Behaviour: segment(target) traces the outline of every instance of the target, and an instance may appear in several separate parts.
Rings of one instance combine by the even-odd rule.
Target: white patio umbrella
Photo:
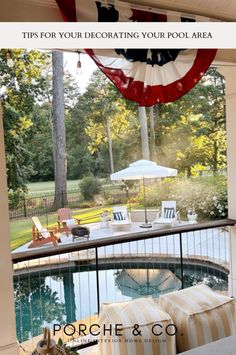
[[[176,176],[178,170],[158,165],[154,162],[149,160],[139,160],[130,164],[129,167],[112,174],[110,175],[111,180],[143,180],[144,194],[144,199],[145,219],[145,223],[139,226],[145,228],[150,228],[152,224],[148,223],[147,215],[146,200],[145,183],[145,179],[150,178],[158,178]]]
[[[154,297],[158,297],[162,294],[178,290],[181,288],[181,282],[178,277],[169,270],[165,269],[124,269],[117,272],[115,281],[116,285],[122,293],[122,294],[133,298],[137,298],[141,296],[146,296],[151,295]]]

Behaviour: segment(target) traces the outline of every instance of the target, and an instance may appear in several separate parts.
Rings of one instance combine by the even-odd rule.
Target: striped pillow
[[[178,352],[183,352],[195,347],[200,346],[219,339],[225,337],[232,335],[236,333],[236,317],[235,300],[231,298],[221,295],[211,290],[208,286],[202,284],[179,291],[161,295],[159,301],[162,308],[169,313],[177,327],[176,339]]]
[[[124,221],[125,219],[124,213],[122,212],[113,212],[113,215],[114,221]]]
[[[164,218],[166,218],[171,219],[175,217],[175,209],[173,208],[164,208]]]
[[[175,329],[171,317],[159,307],[153,299],[149,298],[141,298],[135,300],[102,305],[99,320],[101,334],[98,342],[99,346],[99,355],[130,355],[160,355],[164,354],[172,355],[176,355],[175,338]],[[110,332],[103,333],[102,329],[106,328],[107,329],[112,328],[112,332],[115,332],[115,325],[120,323],[119,330],[122,335],[110,334]],[[135,325],[138,325],[138,330],[142,334],[138,334],[135,330]],[[168,335],[165,330],[167,326],[169,333],[174,335]],[[157,334],[162,332],[162,335],[154,335],[153,332]]]

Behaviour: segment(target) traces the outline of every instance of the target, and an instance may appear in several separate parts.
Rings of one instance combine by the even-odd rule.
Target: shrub
[[[16,191],[12,191],[8,193],[8,197],[9,209],[10,211],[15,210],[24,206],[25,200],[26,195],[25,194],[22,190],[18,190]]]
[[[167,178],[167,179],[158,181],[158,179],[151,180],[147,179],[145,180],[146,202],[148,207],[160,207],[162,201],[171,199],[170,196],[171,196],[172,186],[176,183],[176,179],[171,178]],[[144,196],[143,185],[141,185],[140,191],[137,196],[138,197],[133,198],[136,204],[140,204],[142,205],[144,200]]]
[[[93,176],[90,176],[83,178],[81,182],[80,183],[80,190],[84,200],[91,200],[95,197],[94,196],[99,194],[101,190],[101,183],[99,179]]]
[[[194,208],[200,219],[204,219],[208,220],[213,219],[227,218],[228,211],[227,200],[227,186],[225,177],[203,177],[201,178],[185,179],[180,183],[177,184],[177,188],[172,193],[172,199],[176,200],[180,211],[181,215],[186,215],[186,211],[190,208]]]
[[[188,179],[186,178],[174,178],[162,180],[158,182],[154,182],[146,187],[146,192],[147,206],[158,208],[160,209],[162,200],[175,200],[177,203],[177,208],[180,213],[181,218],[185,219],[187,216],[187,210],[194,209],[198,215],[198,219],[207,220],[214,219],[227,218],[228,211],[227,200],[227,187],[226,178],[223,176],[212,177],[196,177]],[[136,203],[143,204],[143,188],[136,198]]]

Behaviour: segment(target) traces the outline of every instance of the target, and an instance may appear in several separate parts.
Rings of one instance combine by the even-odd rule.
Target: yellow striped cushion
[[[161,307],[170,314],[177,328],[176,340],[178,352],[183,352],[195,347],[205,344],[236,333],[236,312],[234,299],[221,295],[211,290],[208,286],[202,284],[175,292],[170,293],[160,296],[159,302]]]
[[[101,355],[164,355],[176,355],[175,336],[167,335],[165,329],[169,324],[173,324],[171,317],[165,312],[150,298],[142,298],[135,300],[110,304],[103,304],[101,308],[99,319],[99,323],[101,327],[101,333],[99,343],[99,350]],[[102,333],[102,327],[105,325],[108,329],[111,324],[113,331],[116,324],[122,324],[121,329],[121,336]],[[163,334],[158,336],[154,335],[151,328],[158,323],[159,325],[154,328],[154,332],[158,333],[162,330],[161,325],[163,328]],[[138,331],[140,331],[142,335],[138,335],[134,330],[135,323],[139,326]],[[169,326],[170,332],[173,332],[173,326]]]

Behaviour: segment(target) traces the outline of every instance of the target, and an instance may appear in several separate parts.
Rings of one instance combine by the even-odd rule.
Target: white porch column
[[[227,140],[227,164],[228,186],[228,198],[229,218],[236,219],[236,67],[225,67],[220,70],[221,74],[225,76],[226,86],[226,118]],[[229,295],[236,297],[236,227],[232,227],[231,230],[230,246],[231,254],[230,272],[229,279]]]
[[[0,238],[0,329],[0,355],[12,355],[19,354],[16,339],[16,331],[15,312],[13,298],[13,290],[12,269],[10,247],[9,224],[7,185],[6,171],[3,128],[1,104],[0,102],[0,212],[0,223],[1,227]]]

